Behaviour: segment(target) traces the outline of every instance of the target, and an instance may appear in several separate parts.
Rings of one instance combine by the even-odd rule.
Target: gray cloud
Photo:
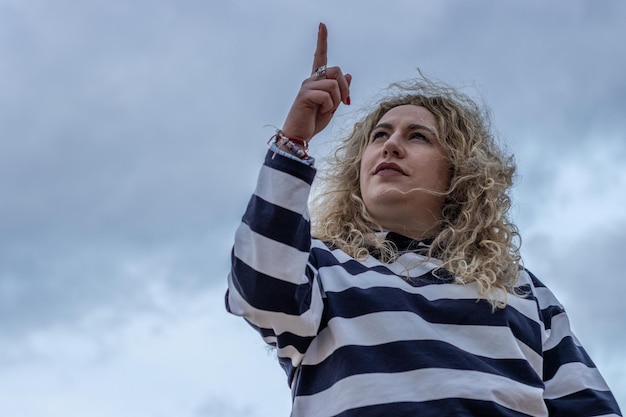
[[[242,180],[232,164],[222,157],[227,139],[214,104],[228,101],[220,90],[225,68],[214,66],[208,54],[222,52],[205,22],[180,9],[171,11],[164,3],[145,10],[133,4],[117,7],[69,4],[65,7],[43,3],[6,7],[9,12],[3,15],[1,52],[6,56],[3,79],[12,81],[0,100],[0,196],[0,286],[1,310],[8,319],[3,330],[24,331],[59,320],[75,318],[104,302],[134,308],[147,303],[140,291],[151,278],[131,276],[126,270],[128,263],[156,264],[169,271],[164,278],[173,288],[199,289],[218,279],[207,271],[216,266],[209,253],[220,250],[219,259],[228,257],[220,233],[237,219],[229,205],[246,203],[244,197],[228,200],[215,198]]]

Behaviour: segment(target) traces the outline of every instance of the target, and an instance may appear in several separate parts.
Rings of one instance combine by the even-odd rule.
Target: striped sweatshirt
[[[373,256],[359,261],[311,236],[307,201],[316,169],[298,161],[268,152],[255,189],[236,234],[226,296],[226,308],[230,313],[243,317],[262,337],[266,343],[276,348],[279,362],[286,373],[293,395],[292,417],[458,416],[621,416],[618,405],[599,372],[570,329],[567,314],[549,289],[528,271],[520,271],[517,286],[526,296],[509,295],[507,306],[494,312],[487,301],[480,298],[474,284],[460,285],[432,273],[442,262],[423,255],[419,243],[391,232],[388,236],[404,253],[393,264],[382,263]]]

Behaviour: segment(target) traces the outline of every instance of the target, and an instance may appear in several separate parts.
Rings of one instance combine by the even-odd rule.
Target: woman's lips
[[[386,176],[395,176],[406,175],[400,166],[394,163],[389,163],[385,162],[387,163],[382,163],[377,166],[374,173],[375,175]]]

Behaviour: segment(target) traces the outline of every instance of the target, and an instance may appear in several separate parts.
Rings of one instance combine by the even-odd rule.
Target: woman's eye
[[[416,132],[410,135],[410,139],[424,140],[425,141],[430,142],[428,138],[424,135]]]
[[[382,131],[378,131],[373,133],[372,132],[371,139],[372,141],[383,138],[385,138],[388,136],[386,132]]]

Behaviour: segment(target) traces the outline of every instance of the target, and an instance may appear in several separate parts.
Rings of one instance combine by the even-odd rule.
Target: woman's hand
[[[314,56],[312,76],[304,81],[288,114],[282,130],[286,136],[307,141],[326,127],[332,118],[336,110],[341,103],[350,105],[349,89],[352,78],[350,74],[344,75],[339,67],[326,68],[325,73],[321,71],[315,71],[321,68],[325,68],[327,64],[327,29],[324,23],[320,23],[318,33],[316,50]]]

